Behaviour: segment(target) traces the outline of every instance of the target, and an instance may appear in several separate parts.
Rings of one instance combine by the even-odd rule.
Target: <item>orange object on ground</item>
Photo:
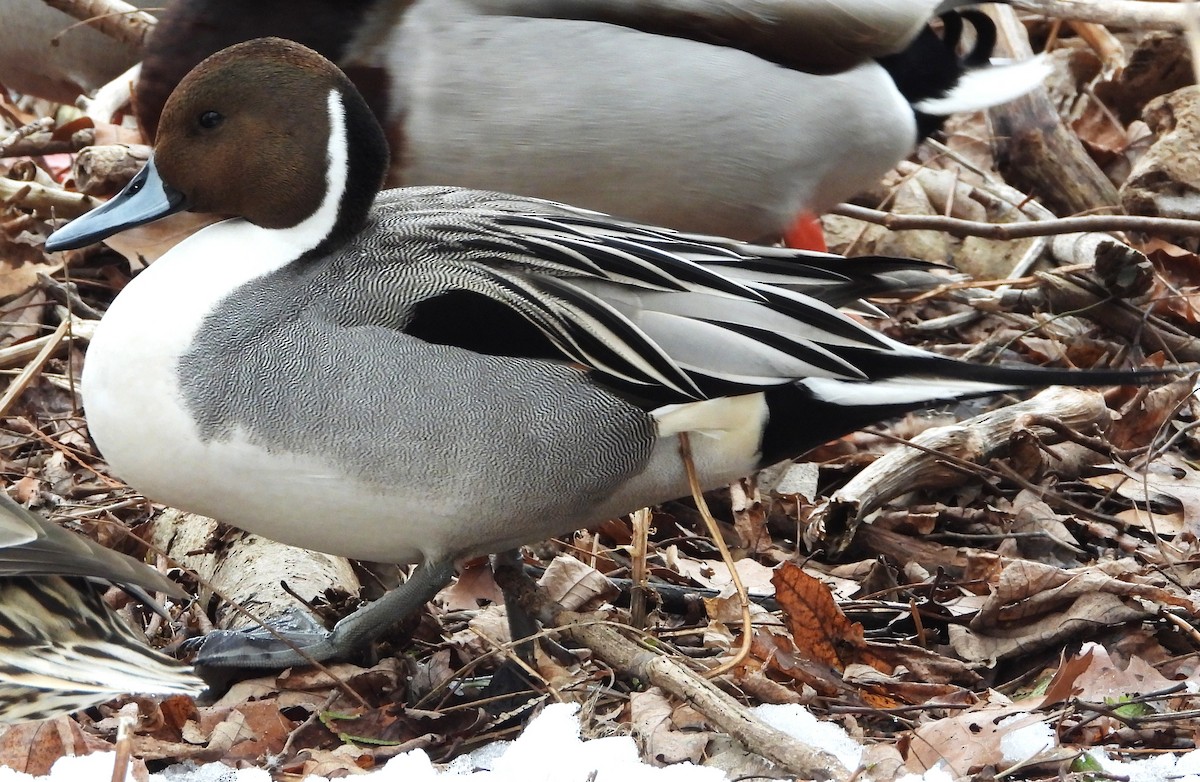
[[[822,227],[818,216],[812,212],[804,211],[799,214],[784,234],[784,244],[790,248],[824,252],[828,251]]]

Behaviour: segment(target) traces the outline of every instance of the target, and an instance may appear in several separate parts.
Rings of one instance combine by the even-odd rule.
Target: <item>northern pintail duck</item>
[[[22,507],[0,490],[0,722],[35,720],[85,708],[128,694],[198,694],[205,686],[189,667],[150,648],[102,599],[103,587],[95,579],[122,585],[147,600],[144,589],[183,598],[185,594],[178,586],[148,566],[86,538],[68,532]]]
[[[349,4],[327,0],[177,0],[165,9],[149,42],[136,95],[141,124],[152,136],[167,96],[189,68],[224,46],[259,36],[279,36],[307,44],[341,65],[382,120],[392,147],[389,186],[454,185],[545,198],[672,228],[757,240],[779,238],[802,212],[820,212],[874,184],[950,113],[986,107],[1025,93],[1045,75],[1038,63],[993,68],[986,65],[995,37],[990,21],[977,12],[965,12],[980,34],[971,54],[955,56],[964,18],[952,9],[964,0],[758,0],[748,5],[738,0],[386,0]],[[943,39],[927,25],[938,12],[948,15]]]
[[[360,559],[421,564],[406,586],[305,644],[312,655],[326,658],[373,633],[379,616],[416,609],[452,577],[454,561],[556,535],[688,493],[677,435],[687,431],[704,487],[715,487],[875,421],[940,402],[1042,385],[1147,382],[1159,374],[976,366],[904,345],[865,327],[834,307],[928,268],[918,262],[879,258],[850,259],[671,232],[541,200],[445,186],[379,191],[388,162],[384,134],[358,91],[330,61],[295,43],[265,38],[226,49],[203,62],[182,81],[165,106],[153,160],[120,195],[51,236],[49,250],[75,248],[186,208],[232,216],[189,237],[131,281],[104,316],[87,353],[81,386],[90,432],[114,471],[147,496],[291,544]],[[302,659],[265,639],[259,652],[207,661],[274,666]]]

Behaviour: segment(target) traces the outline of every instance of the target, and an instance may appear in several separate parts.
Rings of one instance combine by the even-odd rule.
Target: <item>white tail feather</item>
[[[818,400],[847,407],[862,407],[932,403],[940,400],[946,401],[958,398],[993,394],[1025,388],[1028,384],[1016,382],[1010,384],[939,377],[897,377],[886,379],[877,379],[867,383],[820,378],[809,378],[799,382],[801,386],[808,388]]]
[[[1023,95],[1040,86],[1051,71],[1050,61],[1044,56],[1040,55],[1030,59],[970,70],[963,74],[954,88],[944,96],[922,100],[913,105],[917,110],[935,116],[948,116],[955,113],[977,111],[1007,102]]]

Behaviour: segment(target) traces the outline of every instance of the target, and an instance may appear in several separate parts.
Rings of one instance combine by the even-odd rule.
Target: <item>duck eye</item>
[[[199,125],[203,128],[208,129],[212,129],[218,126],[223,121],[224,116],[216,111],[211,110],[201,113],[198,119]]]

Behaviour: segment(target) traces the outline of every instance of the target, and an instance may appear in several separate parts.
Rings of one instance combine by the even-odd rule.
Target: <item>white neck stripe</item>
[[[334,88],[329,94],[327,104],[329,119],[329,135],[325,165],[326,175],[326,189],[321,204],[314,213],[295,226],[278,230],[299,250],[297,256],[316,247],[330,235],[336,223],[341,202],[346,190],[349,168],[347,133],[345,112],[340,92]]]

